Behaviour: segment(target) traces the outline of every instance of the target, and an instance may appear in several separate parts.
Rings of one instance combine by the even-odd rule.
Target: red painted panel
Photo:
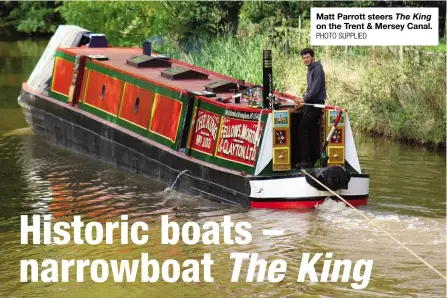
[[[181,114],[182,104],[181,102],[161,95],[160,94],[156,94],[154,105],[152,113],[152,117],[150,125],[150,131],[160,135],[175,142],[178,128],[179,124],[179,119]]]
[[[68,61],[58,57],[56,58],[55,67],[54,76],[53,76],[52,91],[68,96],[69,90],[73,76],[74,70],[74,63]]]
[[[90,70],[87,85],[87,89],[85,95],[84,102],[94,106],[102,110],[117,116],[119,107],[123,82],[119,80],[93,70]],[[104,95],[101,100],[101,94],[104,85]]]
[[[190,143],[189,145],[191,149],[199,151],[212,156],[214,151],[219,128],[220,116],[214,113],[201,109],[196,109],[194,118],[195,122],[191,129],[190,136]]]
[[[152,92],[128,83],[126,83],[123,97],[123,101],[121,104],[120,113],[120,117],[147,129],[149,122],[150,114],[153,101],[154,97],[154,93]],[[138,110],[135,110],[136,106],[136,99],[139,98]]]
[[[223,117],[216,148],[215,157],[221,158],[242,164],[254,167],[261,136],[262,136],[263,123],[262,121],[258,132],[258,121],[245,120],[228,117]]]

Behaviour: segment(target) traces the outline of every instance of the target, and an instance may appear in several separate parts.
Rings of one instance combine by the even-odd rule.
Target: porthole
[[[100,99],[101,100],[103,100],[105,95],[105,85],[103,85],[101,90]]]
[[[140,99],[138,96],[135,101],[134,108],[134,113],[138,113],[137,112],[139,108],[139,103]]]

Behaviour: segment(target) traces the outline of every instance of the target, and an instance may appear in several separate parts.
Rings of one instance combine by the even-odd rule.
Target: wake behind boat
[[[262,68],[264,76],[263,86],[257,86],[161,55],[152,52],[150,42],[145,41],[142,48],[110,48],[104,35],[94,34],[75,26],[60,26],[54,35],[28,81],[23,83],[19,102],[24,110],[25,117],[35,133],[63,147],[104,160],[162,182],[171,184],[177,179],[175,187],[181,191],[201,195],[220,202],[260,208],[310,208],[333,196],[295,168],[299,140],[296,129],[302,116],[302,110],[294,108],[297,97],[273,90],[272,60],[271,51],[264,51]],[[314,167],[306,170],[354,206],[367,204],[369,189],[369,176],[362,173],[357,154],[347,111],[339,107],[327,105],[313,105],[321,111],[320,130],[314,132],[321,140],[314,153]]]

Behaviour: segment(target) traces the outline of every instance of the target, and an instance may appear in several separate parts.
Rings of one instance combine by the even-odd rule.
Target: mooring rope
[[[319,181],[314,177],[308,173],[303,169],[300,171],[314,180],[330,192],[336,196],[346,204],[355,210],[365,218],[368,222],[372,224],[377,228],[388,236],[403,248],[413,255],[415,257],[445,280],[447,281],[446,276],[445,276],[435,268],[426,261],[419,256],[409,248],[407,247],[401,242],[393,236],[376,224],[367,216],[361,211],[356,208],[344,199],[339,195],[330,189],[325,185]]]

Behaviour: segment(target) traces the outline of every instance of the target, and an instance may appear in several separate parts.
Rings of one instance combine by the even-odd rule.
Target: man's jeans
[[[307,162],[312,163],[318,158],[319,144],[319,127],[320,119],[322,111],[320,108],[315,108],[311,106],[303,106],[303,115],[299,125],[298,131],[299,143],[299,158],[300,162]]]

